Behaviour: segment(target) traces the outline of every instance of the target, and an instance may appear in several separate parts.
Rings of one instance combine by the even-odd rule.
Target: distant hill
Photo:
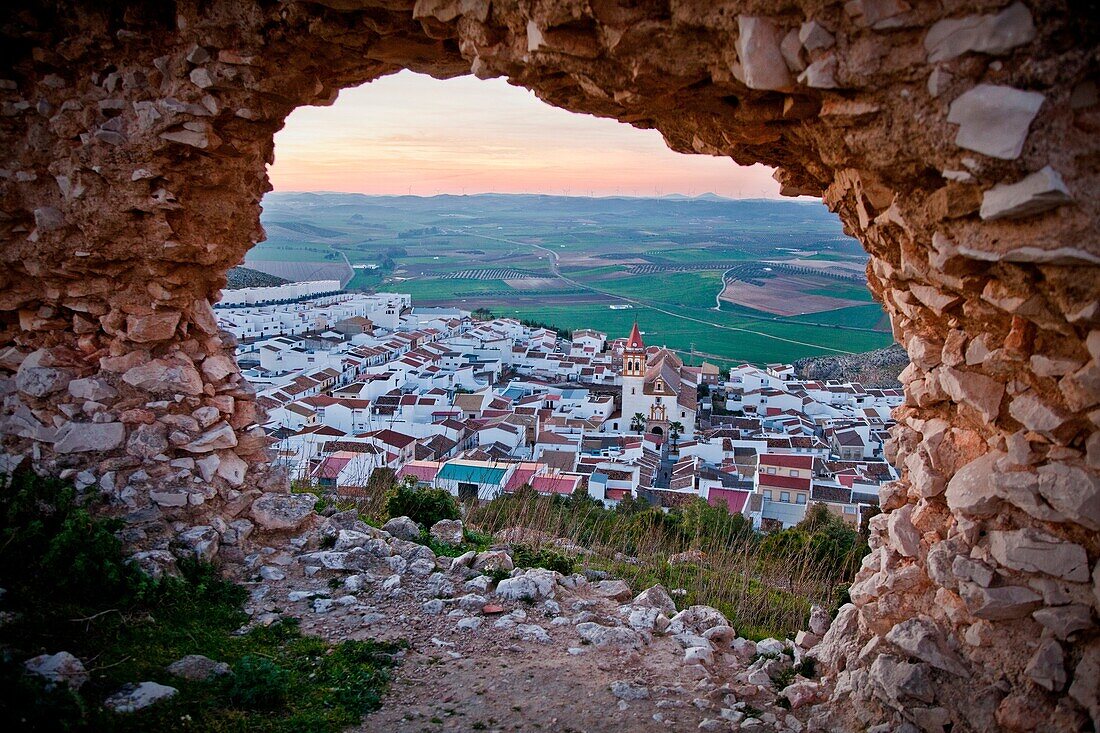
[[[897,378],[910,361],[907,352],[899,345],[895,344],[886,348],[857,355],[841,355],[804,358],[794,362],[795,371],[801,378],[819,380],[835,380],[860,382],[866,387],[889,388],[897,388],[901,386]]]
[[[267,287],[287,284],[289,280],[242,266],[238,266],[230,269],[227,275],[228,283],[225,289],[232,290],[249,287]]]

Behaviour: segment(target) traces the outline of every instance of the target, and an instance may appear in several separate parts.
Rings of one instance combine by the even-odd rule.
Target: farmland
[[[265,199],[263,221],[269,237],[250,251],[245,264],[278,275],[353,266],[349,289],[407,291],[418,305],[452,305],[468,309],[487,307],[496,314],[535,320],[566,329],[593,327],[617,336],[628,332],[635,317],[653,342],[727,361],[786,361],[805,356],[863,351],[883,347],[891,341],[881,307],[872,301],[862,278],[867,256],[820,204],[785,201],[732,201],[716,197],[643,199],[500,195],[416,197],[371,197],[354,194],[270,193]]]

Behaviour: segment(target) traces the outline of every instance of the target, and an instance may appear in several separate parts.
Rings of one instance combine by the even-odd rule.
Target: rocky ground
[[[818,696],[818,682],[797,676],[795,665],[828,628],[828,616],[818,608],[810,623],[817,633],[801,632],[800,645],[773,639],[757,643],[739,637],[720,611],[697,605],[678,612],[668,592],[658,585],[635,596],[625,582],[594,574],[565,576],[548,570],[514,568],[507,548],[453,557],[436,556],[430,548],[393,535],[415,536],[415,524],[396,520],[386,525],[394,534],[370,527],[349,512],[330,516],[314,530],[246,557],[252,624],[268,624],[285,614],[300,617],[303,631],[334,640],[367,638],[405,641],[409,644],[383,707],[365,720],[360,731],[415,731],[522,730],[567,731],[716,730],[801,731]]]
[[[238,289],[250,287],[264,287],[285,284],[290,281],[283,278],[242,266],[230,268],[226,274],[227,280],[226,289]]]
[[[813,357],[796,360],[794,366],[797,374],[804,379],[849,381],[858,382],[869,388],[900,389],[899,375],[910,362],[910,357],[902,346],[895,344],[886,348],[860,354]]]

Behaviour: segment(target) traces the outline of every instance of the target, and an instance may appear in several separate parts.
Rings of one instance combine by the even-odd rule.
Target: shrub
[[[525,568],[538,567],[558,572],[564,575],[569,575],[573,573],[574,567],[574,560],[562,553],[546,548],[535,549],[522,544],[513,545],[513,559],[516,566]]]
[[[222,579],[214,568],[189,558],[178,562],[180,576],[153,581],[125,562],[122,547],[112,532],[118,523],[97,517],[69,485],[24,474],[0,481],[0,587],[7,589],[3,609],[11,614],[0,627],[0,687],[0,720],[16,721],[20,731],[145,731],[290,733],[303,730],[336,733],[360,722],[365,713],[377,708],[397,646],[352,640],[335,645],[301,634],[294,618],[239,634],[237,630],[249,619],[241,608],[248,595],[243,587]],[[41,652],[67,650],[86,663],[91,679],[76,693],[64,686],[48,692],[40,680],[24,673],[22,661]],[[124,683],[149,679],[179,688],[179,694],[136,715],[117,715],[103,708],[101,702]],[[188,654],[200,654],[230,664],[233,674],[201,683],[168,676],[165,666]]]
[[[429,528],[438,521],[446,519],[459,519],[461,515],[456,501],[449,492],[439,489],[418,489],[404,484],[398,486],[387,502],[387,511],[391,517],[407,516],[425,528]]]
[[[271,710],[282,706],[286,701],[290,692],[290,673],[264,657],[245,655],[232,668],[232,678],[228,692],[228,698],[237,707],[259,710]]]

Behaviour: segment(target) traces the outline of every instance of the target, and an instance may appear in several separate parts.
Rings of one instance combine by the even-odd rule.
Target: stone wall
[[[128,540],[161,550],[178,534],[207,556],[237,557],[253,518],[264,528],[292,527],[298,510],[274,494],[250,510],[258,493],[286,491],[282,478],[271,468],[254,396],[232,360],[232,339],[218,332],[210,303],[248,247],[264,236],[257,219],[275,132],[297,105],[331,103],[340,90],[404,68],[437,76],[505,76],[553,105],[660,130],[672,149],[776,166],[784,193],[820,195],[872,255],[868,278],[914,363],[903,374],[907,398],[890,452],[905,477],[882,491],[885,513],[874,520],[873,550],[819,654],[835,690],[820,719],[842,730],[889,720],[925,730],[1074,730],[1100,718],[1097,610],[1100,605],[1100,234],[1100,109],[1097,19],[1063,2],[671,0],[330,0],[269,2],[185,1],[174,3],[27,3],[1,19],[0,128],[5,154],[0,166],[0,385],[4,463],[70,477],[129,519]]]

